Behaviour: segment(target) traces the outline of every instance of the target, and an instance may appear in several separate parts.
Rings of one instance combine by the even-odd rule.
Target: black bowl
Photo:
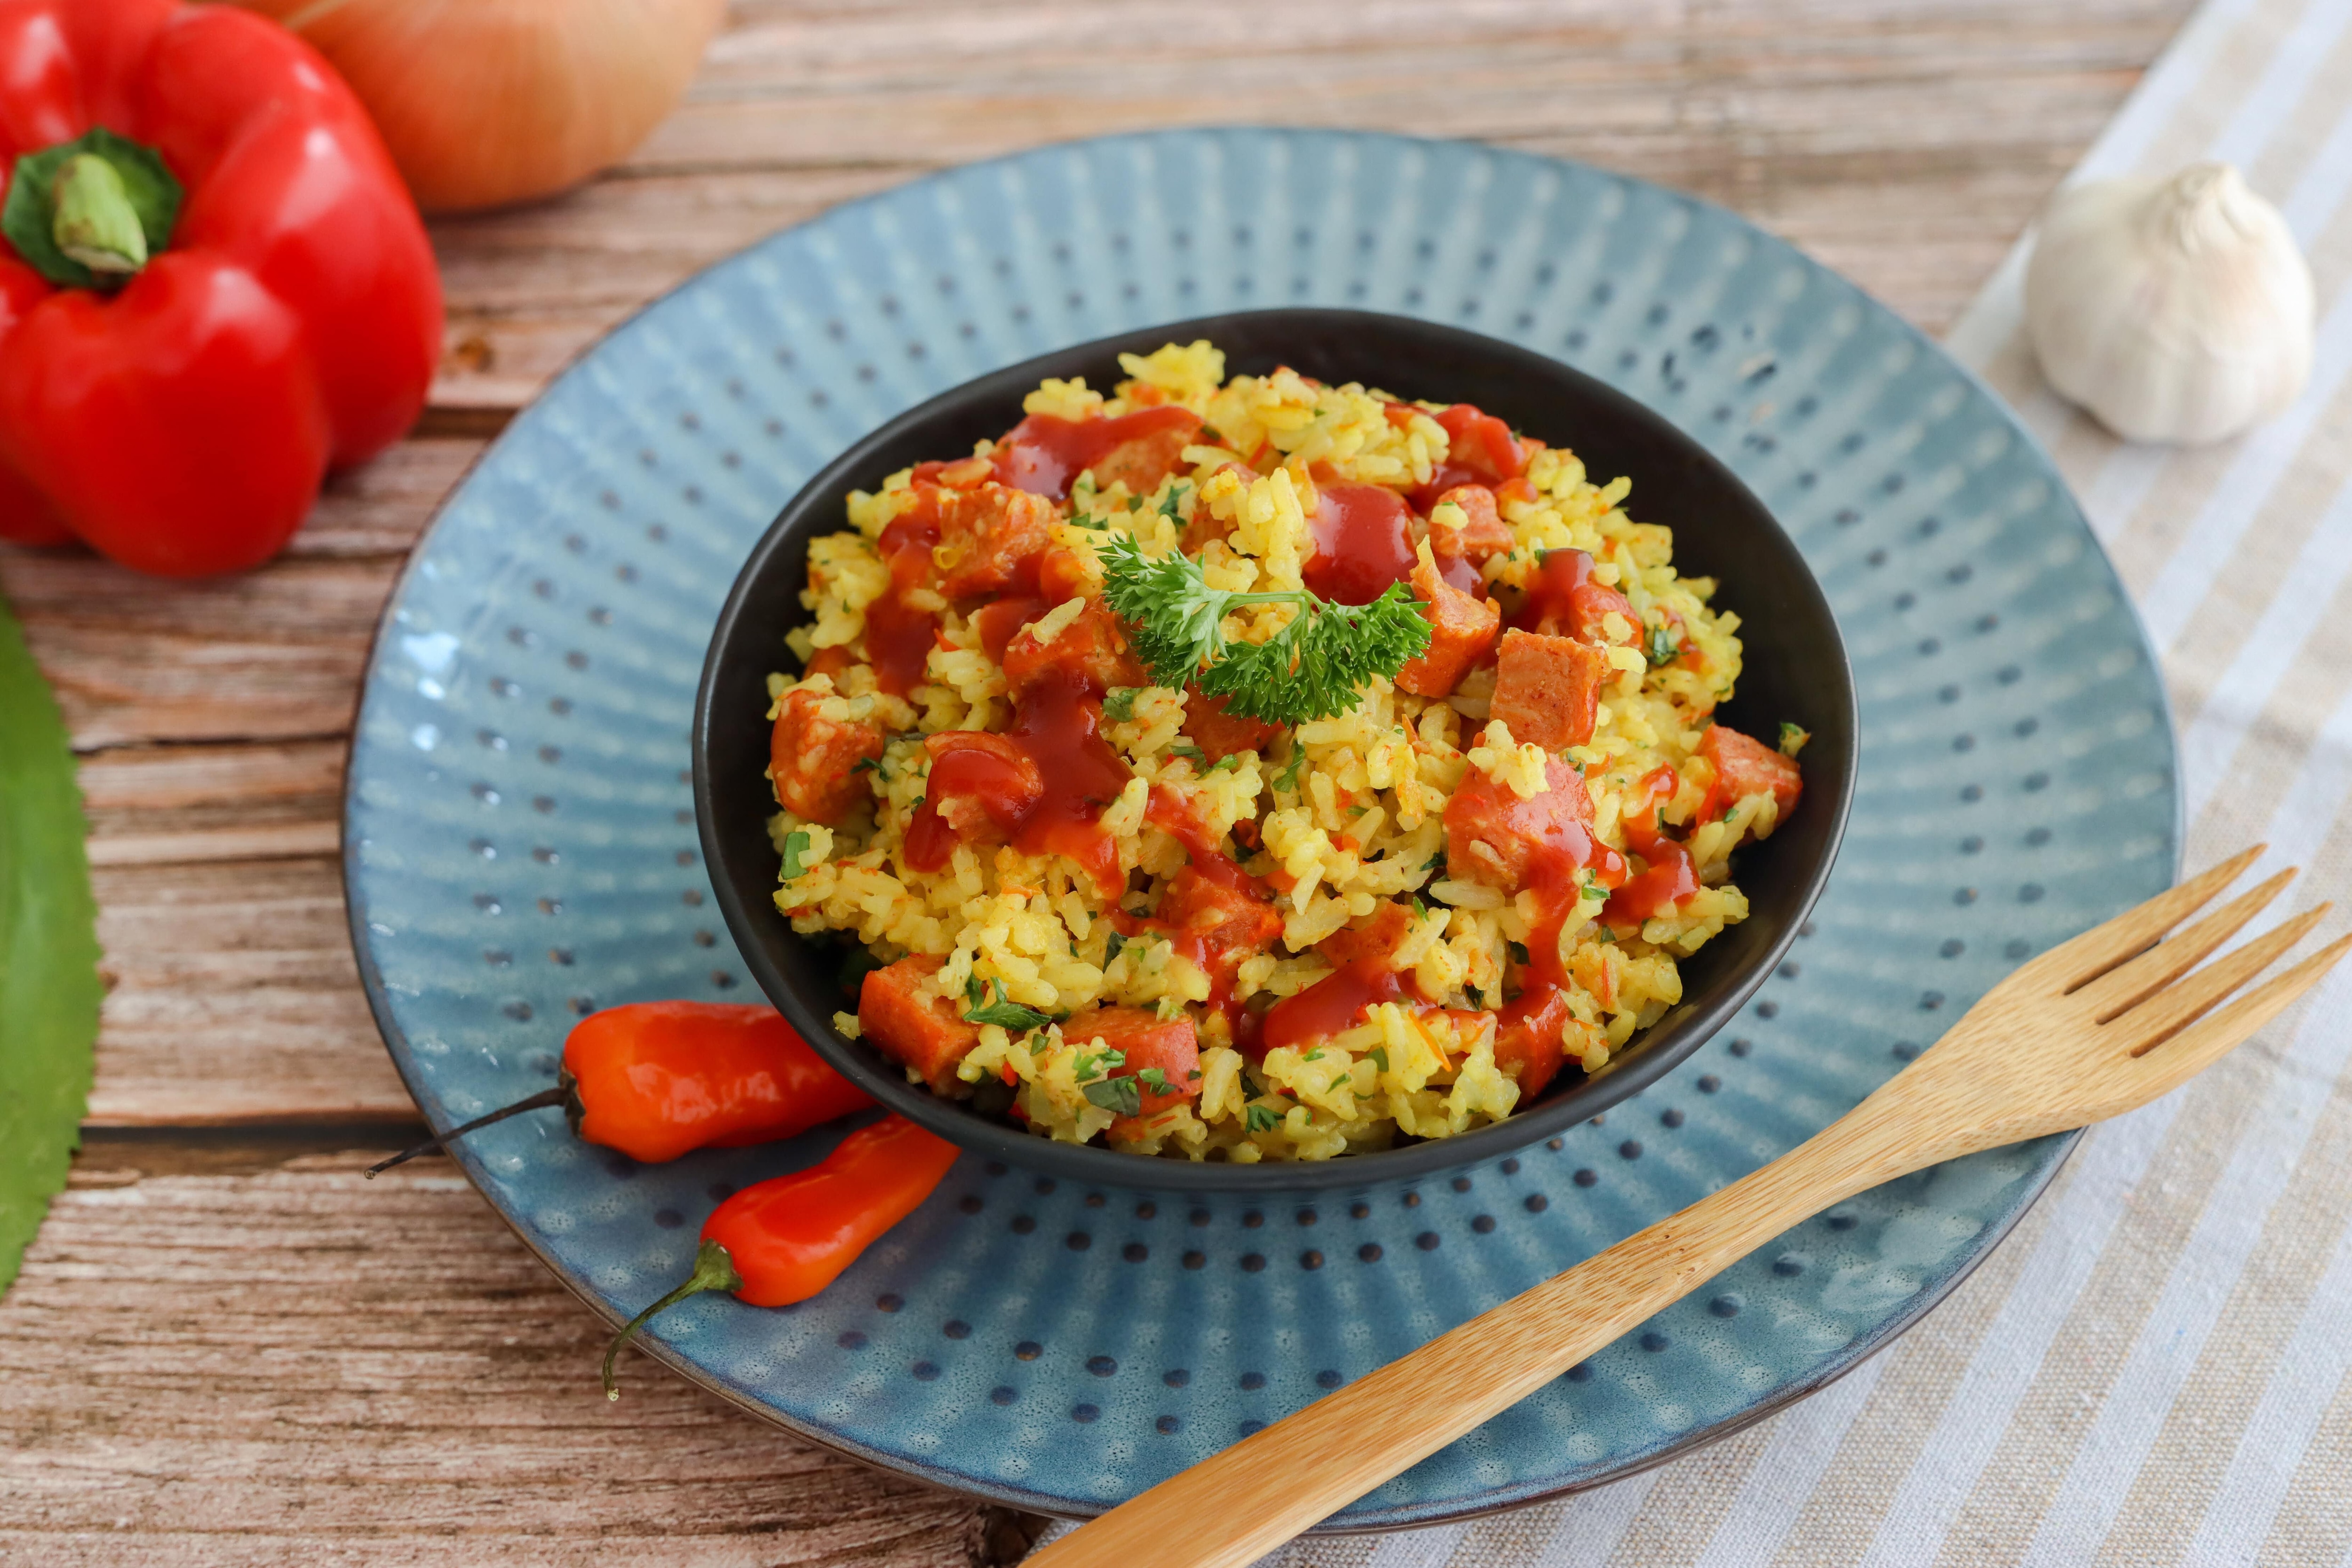
[[[1540,354],[1449,326],[1369,312],[1298,308],[1233,313],[1135,331],[1041,356],[966,384],[891,420],[827,466],[786,506],[748,559],[718,619],[698,694],[693,729],[694,793],[703,847],[725,921],[767,995],[823,1056],[885,1104],[968,1149],[1070,1180],[1176,1190],[1265,1193],[1334,1189],[1428,1174],[1503,1154],[1593,1116],[1661,1078],[1727,1022],[1786,952],[1826,881],[1846,821],[1856,764],[1856,712],[1851,673],[1832,612],[1793,544],[1761,504],[1724,465],[1654,412],[1607,385]],[[1597,1079],[1564,1080],[1507,1121],[1465,1135],[1326,1162],[1242,1164],[1151,1158],[1047,1141],[914,1085],[873,1047],[835,1034],[831,1016],[856,1005],[840,986],[841,949],[797,937],[772,901],[781,864],[764,825],[776,809],[767,781],[766,675],[796,667],[782,636],[807,616],[799,602],[810,539],[845,527],[844,497],[919,460],[953,457],[1017,424],[1023,396],[1044,377],[1082,374],[1104,388],[1119,379],[1116,355],[1205,337],[1225,350],[1229,373],[1265,373],[1281,363],[1328,383],[1360,382],[1408,398],[1471,402],[1539,438],[1575,449],[1597,480],[1631,475],[1634,515],[1673,527],[1677,567],[1720,580],[1717,605],[1740,614],[1746,668],[1723,721],[1762,736],[1790,720],[1811,731],[1801,805],[1770,839],[1742,850],[1735,869],[1752,912],[1681,964],[1685,998]]]

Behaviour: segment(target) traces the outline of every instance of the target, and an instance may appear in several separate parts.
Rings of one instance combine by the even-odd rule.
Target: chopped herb
[[[1612,930],[1606,926],[1599,928],[1598,940],[1606,943],[1615,944],[1618,940]]]
[[[1106,966],[1117,957],[1126,944],[1126,940],[1118,931],[1112,930],[1106,938],[1104,963]]]
[[[1024,1031],[1036,1028],[1050,1021],[1046,1014],[1003,999],[1000,983],[992,982],[992,988],[996,999],[985,1006],[976,1006],[964,1016],[964,1021],[978,1025],[997,1025],[1009,1030]]]
[[[1132,719],[1135,700],[1147,689],[1140,687],[1113,687],[1107,691],[1103,702],[1104,716],[1117,721],[1124,721]]]
[[[1143,504],[1143,499],[1139,496],[1130,494],[1127,500],[1124,510],[1129,513],[1133,513],[1141,510]]]
[[[1649,629],[1644,648],[1647,662],[1654,668],[1669,664],[1680,656],[1682,649],[1680,641],[1668,626],[1662,625]]]
[[[1182,484],[1171,485],[1159,508],[1159,514],[1171,522],[1181,522],[1181,504],[1185,488]]]
[[[1302,1059],[1306,1061],[1311,1061],[1322,1059],[1325,1054],[1321,1047],[1317,1047],[1306,1055]]]
[[[1246,1130],[1252,1133],[1273,1131],[1281,1124],[1282,1115],[1273,1108],[1252,1103],[1245,1108]]]
[[[1134,1075],[1135,1079],[1160,1095],[1175,1092],[1167,1079],[1163,1069],[1155,1067],[1141,1069]]]
[[[1239,763],[1239,752],[1233,752],[1221,757],[1208,769],[1211,773],[1236,770]]]
[[[803,856],[809,848],[812,841],[810,834],[804,830],[795,829],[785,838],[782,848],[782,879],[788,882],[795,879],[803,874]]]
[[[1519,964],[1525,964],[1530,962],[1529,950],[1523,944],[1515,941],[1507,941],[1507,947],[1512,960]]]
[[[1124,1065],[1125,1054],[1118,1049],[1108,1049],[1101,1053],[1081,1052],[1075,1059],[1073,1066],[1074,1076],[1082,1083],[1105,1075]]]
[[[1290,761],[1283,770],[1273,778],[1276,788],[1293,793],[1297,792],[1299,775],[1305,761],[1304,747],[1294,741]]]
[[[1439,878],[1443,878],[1447,870],[1447,858],[1445,852],[1441,850],[1438,854],[1434,855],[1423,867],[1423,871],[1435,873]]]
[[[1378,1070],[1384,1072],[1390,1070],[1390,1060],[1384,1047],[1375,1047],[1368,1054],[1370,1058],[1375,1065]]]
[[[981,1005],[987,997],[987,983],[976,974],[970,974],[967,979],[965,992],[969,1004],[973,1006]]]
[[[1111,1078],[1086,1084],[1082,1091],[1087,1100],[1097,1106],[1124,1116],[1136,1116],[1141,1111],[1141,1093],[1134,1078]]]
[[[1227,439],[1223,433],[1213,426],[1204,423],[1199,428],[1198,433],[1199,444],[1224,447]]]
[[[1428,912],[1427,907],[1422,898],[1415,894],[1411,900],[1417,917],[1426,919]]]
[[[867,757],[860,759],[850,770],[853,774],[868,771],[880,772],[879,759]]]
[[[1809,731],[1793,722],[1783,721],[1779,727],[1779,751],[1785,755],[1795,759],[1811,738]]]
[[[1129,629],[1136,652],[1160,685],[1195,684],[1205,696],[1223,698],[1228,713],[1289,725],[1346,712],[1373,677],[1391,677],[1428,647],[1432,628],[1402,584],[1392,584],[1377,598],[1363,606],[1332,603],[1306,589],[1247,593],[1210,587],[1199,563],[1179,552],[1150,558],[1131,536],[1113,534],[1100,552],[1108,570],[1103,596]],[[1245,605],[1290,605],[1297,613],[1265,643],[1227,642],[1223,619]]]
[[[1197,1068],[1188,1072],[1187,1077],[1188,1081],[1194,1081],[1202,1079],[1203,1076],[1202,1071]]]
[[[1351,1082],[1351,1073],[1344,1071],[1336,1075],[1327,1087],[1327,1092],[1339,1089],[1343,1084]]]
[[[1206,764],[1206,754],[1196,745],[1189,742],[1178,742],[1168,748],[1171,754],[1191,761],[1198,767]]]

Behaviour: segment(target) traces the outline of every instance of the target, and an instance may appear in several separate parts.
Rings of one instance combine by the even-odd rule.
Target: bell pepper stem
[[[608,1401],[617,1401],[619,1394],[614,1373],[614,1362],[619,1351],[646,1321],[667,1308],[693,1295],[710,1290],[736,1290],[744,1284],[726,1248],[718,1242],[705,1237],[698,1246],[695,1268],[688,1279],[642,1310],[620,1330],[609,1345],[603,1363],[603,1385]]]
[[[518,1114],[542,1108],[563,1107],[576,1129],[580,1115],[575,1079],[566,1071],[559,1085],[485,1114],[392,1156],[369,1168],[364,1173],[368,1179],[419,1156],[440,1151],[451,1141]]]
[[[150,258],[144,231],[120,174],[106,159],[92,153],[80,153],[67,161],[54,180],[52,233],[59,251],[94,272],[116,276],[136,274]]]

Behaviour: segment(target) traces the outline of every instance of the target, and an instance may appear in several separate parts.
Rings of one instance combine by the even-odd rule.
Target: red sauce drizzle
[[[1632,617],[1630,605],[1617,591],[1593,580],[1594,561],[1588,552],[1579,550],[1555,550],[1547,554],[1528,587],[1521,605],[1507,620],[1510,627],[1529,631],[1546,630],[1553,635],[1596,635],[1601,617],[1612,609]]]
[[[993,470],[997,481],[1031,493],[1064,500],[1076,474],[1098,462],[1121,443],[1169,430],[1196,426],[1198,417],[1178,405],[1141,409],[1118,417],[1073,420],[1045,414],[1028,416],[997,445]]]
[[[1645,921],[1667,913],[1699,889],[1695,865],[1685,845],[1666,836],[1658,819],[1659,809],[1680,788],[1680,777],[1672,767],[1661,766],[1640,779],[1620,806],[1627,843],[1649,863],[1646,869],[1617,887],[1604,906],[1601,918],[1613,927],[1637,926]]]
[[[1409,578],[1417,559],[1410,532],[1412,514],[1402,496],[1378,485],[1337,483],[1318,488],[1317,510],[1309,521],[1315,550],[1301,569],[1305,584],[1325,599],[1349,605],[1368,605],[1393,584]]]
[[[1467,404],[1455,404],[1433,417],[1449,434],[1448,459],[1435,468],[1429,483],[1412,493],[1414,507],[1425,514],[1444,491],[1463,484],[1479,483],[1496,487],[1519,478],[1525,471],[1528,455],[1504,421]]]
[[[955,795],[975,800],[1019,851],[1034,856],[1060,855],[1083,866],[1107,897],[1115,897],[1123,886],[1114,841],[1098,827],[1101,812],[1123,790],[1131,772],[1100,734],[1100,697],[1087,684],[1057,671],[1029,688],[1015,710],[1013,726],[1003,738],[1034,764],[1035,778],[988,750],[978,746],[950,751],[934,760],[925,799],[909,826],[906,841],[907,862],[913,870],[934,871],[946,867],[958,836],[936,809],[935,801]]]
[[[938,625],[935,614],[908,605],[904,595],[925,583],[931,570],[931,551],[940,540],[937,488],[921,485],[916,504],[891,522],[882,534],[877,546],[892,574],[892,587],[866,607],[865,637],[868,662],[873,666],[878,685],[887,693],[903,696],[921,681],[929,652],[935,645]]]
[[[1393,1000],[1403,992],[1406,977],[1391,969],[1386,954],[1370,954],[1349,963],[1312,985],[1278,1003],[1263,1018],[1254,1056],[1281,1047],[1300,1047],[1337,1034],[1356,1024],[1371,1005]]]

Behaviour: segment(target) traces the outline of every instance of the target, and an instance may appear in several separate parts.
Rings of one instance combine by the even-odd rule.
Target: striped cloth
[[[2034,1212],[1954,1297],[1892,1348],[1793,1411],[1673,1464],[1570,1500],[1466,1526],[1297,1544],[1276,1559],[1288,1568],[1483,1568],[1492,1565],[1812,1565],[2352,1564],[2352,965],[2305,1005],[2181,1094],[2095,1131]],[[2189,452],[2121,445],[2042,387],[2021,334],[2021,244],[1953,331],[1950,346],[2018,407],[2056,457],[2130,589],[2163,659],[2180,736],[2191,868],[2255,839],[2309,873],[2302,894],[2352,902],[2352,0],[2209,0],[2142,84],[2076,176],[2167,172],[2200,158],[2230,161],[2282,209],[2310,259],[2319,292],[2319,341],[2310,386],[2294,408],[2239,443]]]

